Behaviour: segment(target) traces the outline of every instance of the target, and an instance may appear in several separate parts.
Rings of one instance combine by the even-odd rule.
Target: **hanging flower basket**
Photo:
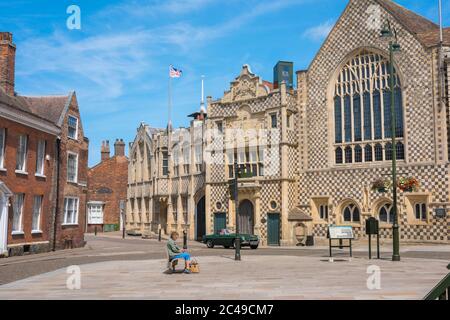
[[[418,180],[416,178],[412,177],[402,177],[398,179],[397,185],[400,190],[404,192],[416,192],[419,190],[420,184]]]
[[[388,179],[380,178],[373,182],[372,186],[372,190],[375,191],[382,193],[384,193],[388,192],[389,189],[391,189],[392,185],[391,181]]]

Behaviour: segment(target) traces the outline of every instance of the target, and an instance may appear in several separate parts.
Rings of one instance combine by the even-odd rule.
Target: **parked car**
[[[234,248],[236,238],[236,234],[227,229],[221,229],[217,234],[207,235],[203,236],[202,242],[206,244],[208,248],[212,248],[217,245],[219,246],[223,246],[226,248]],[[249,247],[252,249],[257,249],[259,245],[259,240],[258,236],[249,234],[239,234],[241,241],[241,247]]]

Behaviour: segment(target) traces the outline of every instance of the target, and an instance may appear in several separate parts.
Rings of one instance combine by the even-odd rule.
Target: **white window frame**
[[[72,152],[68,152],[67,159],[67,181],[73,183],[78,183],[78,163],[79,157],[77,153]],[[74,156],[76,157],[75,170],[75,179],[73,180],[69,179],[69,162],[70,156]]]
[[[78,117],[77,117],[70,115],[68,117],[68,123],[67,121],[68,129],[67,134],[68,138],[75,140],[78,140],[78,133],[79,125],[79,121]],[[69,128],[71,128],[69,124],[70,123],[69,120],[71,118],[76,120],[75,137],[71,137],[69,133]]]
[[[5,144],[6,140],[6,128],[0,128],[0,135],[1,133],[0,141],[1,145],[0,146],[0,170],[3,169],[5,169],[4,164],[5,152],[6,148]]]
[[[64,220],[63,225],[78,225],[79,204],[79,198],[77,197],[65,197],[64,200]],[[72,205],[73,215],[71,221],[68,221],[68,210],[69,200],[73,200]],[[75,209],[75,205],[76,203],[76,207]]]
[[[33,199],[33,206],[32,227],[32,233],[42,233],[41,228],[42,206],[43,208],[43,195],[35,195]],[[38,200],[39,201],[39,205],[37,208]]]
[[[24,234],[23,229],[23,209],[25,201],[25,194],[23,193],[18,193],[14,195],[13,204],[13,216],[12,231],[12,235],[19,235]],[[20,196],[22,200],[19,208],[18,202],[17,202]],[[15,222],[15,221],[17,221],[17,226]],[[18,218],[16,218],[17,216],[18,214]]]
[[[21,135],[19,135],[19,139],[17,148],[16,153],[16,173],[20,173],[27,174],[26,168],[27,166],[28,143],[28,136],[23,134]],[[23,160],[22,167],[20,168],[18,168],[19,153],[22,145],[22,138],[24,138],[25,139],[24,146],[25,144],[24,149],[23,157],[22,162]]]
[[[101,202],[93,202],[88,204],[88,224],[97,225],[104,224],[104,216],[103,203]],[[92,210],[93,208],[97,208],[96,209],[100,208],[100,211],[96,211],[101,213],[101,223],[99,219],[99,221],[93,221],[92,216],[93,211]]]
[[[37,144],[36,161],[36,176],[40,176],[45,177],[45,163],[46,149],[47,141],[42,139],[40,139]]]

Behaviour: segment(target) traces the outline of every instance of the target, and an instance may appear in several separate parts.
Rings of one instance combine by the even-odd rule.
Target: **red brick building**
[[[3,189],[0,193],[0,255],[10,254],[15,255],[25,252],[40,252],[49,251],[53,219],[52,214],[54,209],[55,193],[53,187],[53,182],[55,167],[56,142],[59,129],[52,123],[32,113],[22,97],[11,97],[5,94],[4,88],[0,88],[0,183]]]
[[[124,206],[127,198],[128,166],[128,159],[125,155],[125,142],[121,139],[117,139],[114,145],[114,155],[110,158],[110,150],[109,141],[103,141],[101,149],[101,162],[88,170],[88,184],[89,188],[88,195],[87,213],[88,217],[88,232],[94,232],[96,227],[98,232],[107,232],[122,229],[123,225],[123,213],[121,213],[121,201]]]
[[[27,252],[39,252],[69,247],[76,247],[84,245],[87,185],[88,140],[84,135],[75,92],[65,96],[26,97],[15,94],[15,50],[11,33],[0,32],[0,214],[0,255],[20,255]]]

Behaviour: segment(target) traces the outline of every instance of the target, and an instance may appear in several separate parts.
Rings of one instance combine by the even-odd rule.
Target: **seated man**
[[[186,273],[191,273],[189,269],[190,267],[190,255],[186,250],[182,249],[181,250],[177,244],[176,245],[176,241],[180,235],[176,232],[172,232],[168,241],[167,246],[170,261],[174,260],[175,259],[184,259],[185,261],[185,268],[183,272]]]

